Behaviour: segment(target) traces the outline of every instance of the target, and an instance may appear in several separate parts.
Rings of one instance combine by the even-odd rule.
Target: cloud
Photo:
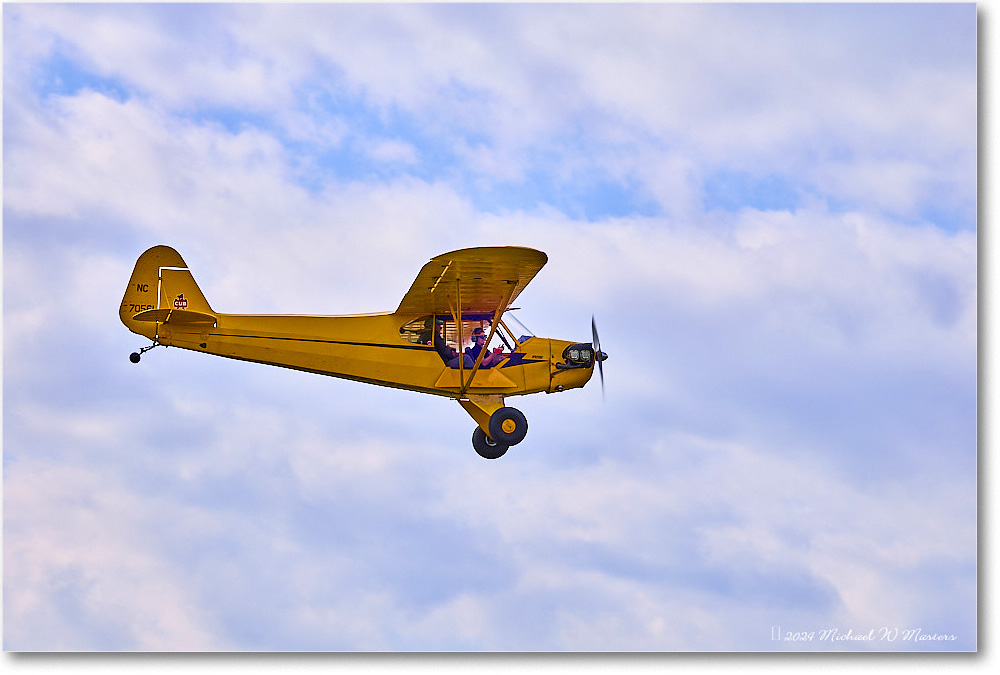
[[[963,209],[965,228],[973,219],[974,192],[965,187],[974,180],[975,117],[974,34],[953,26],[966,42],[944,43],[930,28],[942,20],[935,8],[916,8],[901,22],[899,10],[855,9],[880,41],[844,29],[829,38],[806,13],[714,8],[539,8],[532,22],[501,8],[333,8],[96,10],[80,18],[62,8],[17,15],[43,43],[74,46],[83,63],[103,77],[116,79],[129,90],[176,111],[208,111],[222,107],[276,118],[286,135],[321,134],[339,144],[346,137],[339,123],[312,132],[300,115],[318,96],[363,103],[369,119],[394,113],[423,130],[435,154],[459,163],[451,170],[487,180],[532,181],[540,159],[548,172],[578,165],[611,171],[612,178],[628,177],[666,211],[691,198],[692,176],[667,195],[656,165],[684,167],[683,157],[699,156],[703,165],[784,174],[836,200],[871,205],[909,216],[925,213],[927,188]],[[815,171],[814,156],[833,161],[847,154],[877,170],[889,168],[890,181],[848,181],[850,167],[834,175]],[[822,10],[828,21],[845,22],[852,9]],[[592,140],[583,155],[574,146],[584,133]],[[135,38],[106,40],[101,35],[126,33]],[[914,54],[914,40],[926,45],[927,53]],[[956,183],[955,170],[968,172]]]
[[[260,404],[209,404],[216,392],[210,388],[203,397],[168,390],[153,420],[136,403],[124,409],[116,425],[68,420],[47,433],[82,450],[77,459],[15,461],[6,471],[9,480],[7,572],[25,585],[15,587],[8,604],[28,619],[47,609],[46,590],[61,582],[99,627],[102,617],[139,615],[164,593],[173,595],[167,607],[122,631],[67,637],[66,648],[165,648],[562,649],[745,649],[767,638],[767,615],[789,614],[809,623],[836,620],[847,626],[911,620],[911,584],[929,581],[963,564],[961,552],[974,540],[974,498],[949,481],[919,500],[898,490],[852,488],[825,468],[700,438],[663,435],[639,453],[606,455],[600,461],[547,472],[550,459],[529,457],[485,474],[476,460],[420,441],[408,447],[340,436],[288,410]],[[737,602],[714,616],[715,638],[699,635],[694,626],[669,631],[690,608],[723,606]],[[171,445],[124,441],[138,422],[144,438],[171,437]],[[21,511],[41,494],[60,496],[43,511]],[[150,621],[170,622],[155,638],[142,633]],[[921,573],[922,561],[937,559],[936,566]],[[474,620],[453,630],[467,612]],[[124,485],[144,486],[141,497]],[[967,584],[961,597],[975,597]]]
[[[14,573],[16,582],[5,586],[5,609],[21,619],[7,626],[5,645],[28,651],[111,649],[154,650],[199,650],[225,646],[211,641],[208,618],[186,581],[155,546],[135,546],[157,528],[157,517],[167,517],[174,528],[183,523],[197,531],[199,516],[193,509],[164,510],[160,504],[87,468],[42,460],[27,459],[5,469],[13,479],[5,480],[5,568]],[[92,420],[71,420],[63,433],[76,442],[108,435]],[[51,495],[52,499],[38,500],[38,495]]]
[[[958,67],[974,74],[974,34],[952,44],[938,39],[930,27],[942,20],[933,8],[913,9],[905,23],[890,11],[866,8],[855,10],[884,38],[876,43],[846,29],[828,38],[806,14],[712,8],[579,8],[539,8],[536,21],[524,22],[502,8],[401,8],[335,7],[331,8],[96,10],[80,18],[61,8],[16,15],[26,33],[123,90],[180,113],[235,115],[241,124],[271,124],[281,139],[322,139],[318,146],[298,144],[295,159],[307,184],[371,169],[372,151],[387,152],[409,170],[436,171],[429,179],[465,177],[465,190],[503,181],[506,193],[544,186],[523,208],[532,208],[574,183],[577,200],[609,180],[624,188],[633,202],[653,204],[663,213],[692,215],[704,174],[685,159],[696,155],[709,173],[730,169],[785,177],[810,194],[822,194],[832,205],[870,206],[910,218],[943,218],[949,209],[957,227],[970,228],[974,214],[975,111],[960,103],[975,95],[975,76],[955,77]],[[391,129],[387,138],[372,137],[363,127],[392,118],[421,135],[416,146]],[[930,51],[905,62],[896,55],[911,52],[916,39]],[[103,40],[126,23],[135,39]],[[827,21],[845,21],[849,9],[823,10]],[[340,113],[322,122],[313,121],[331,104]],[[341,150],[331,167],[330,147]]]

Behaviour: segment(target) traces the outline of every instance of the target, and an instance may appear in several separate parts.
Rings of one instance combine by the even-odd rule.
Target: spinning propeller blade
[[[599,337],[596,325],[596,319],[592,314],[592,333],[593,345],[595,353],[595,360],[597,361],[602,389],[602,399],[605,394],[605,388],[603,370],[603,361],[607,359],[608,355],[602,351],[601,352]]]

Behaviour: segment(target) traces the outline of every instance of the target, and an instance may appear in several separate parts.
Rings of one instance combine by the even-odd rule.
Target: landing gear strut
[[[157,342],[154,342],[153,344],[146,347],[142,348],[137,352],[131,353],[129,357],[130,361],[134,364],[139,363],[141,358],[141,355],[150,350],[161,345]]]

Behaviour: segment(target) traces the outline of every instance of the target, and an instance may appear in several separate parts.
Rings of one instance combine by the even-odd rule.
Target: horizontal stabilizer
[[[177,325],[196,325],[215,326],[217,322],[216,317],[212,315],[190,310],[161,308],[143,311],[133,316],[133,320],[137,321],[167,323]]]

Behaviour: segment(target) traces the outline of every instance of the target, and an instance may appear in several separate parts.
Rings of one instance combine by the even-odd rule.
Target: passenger
[[[432,326],[434,323],[434,317],[428,317],[424,322],[424,329],[418,333],[418,343],[425,345],[433,345],[433,336],[434,332]]]
[[[441,333],[444,321],[437,319],[435,323],[433,346],[447,366],[451,368],[459,368],[459,356],[458,352],[447,344]],[[472,368],[474,364],[474,360],[469,359],[468,354],[462,355],[464,367]],[[425,324],[429,329],[431,319],[428,319]]]
[[[472,335],[473,345],[465,349],[465,354],[471,358],[474,366],[475,360],[486,347],[486,340],[487,336],[483,328],[474,328]],[[500,354],[487,351],[482,360],[480,368],[489,368],[502,361],[504,357]]]

